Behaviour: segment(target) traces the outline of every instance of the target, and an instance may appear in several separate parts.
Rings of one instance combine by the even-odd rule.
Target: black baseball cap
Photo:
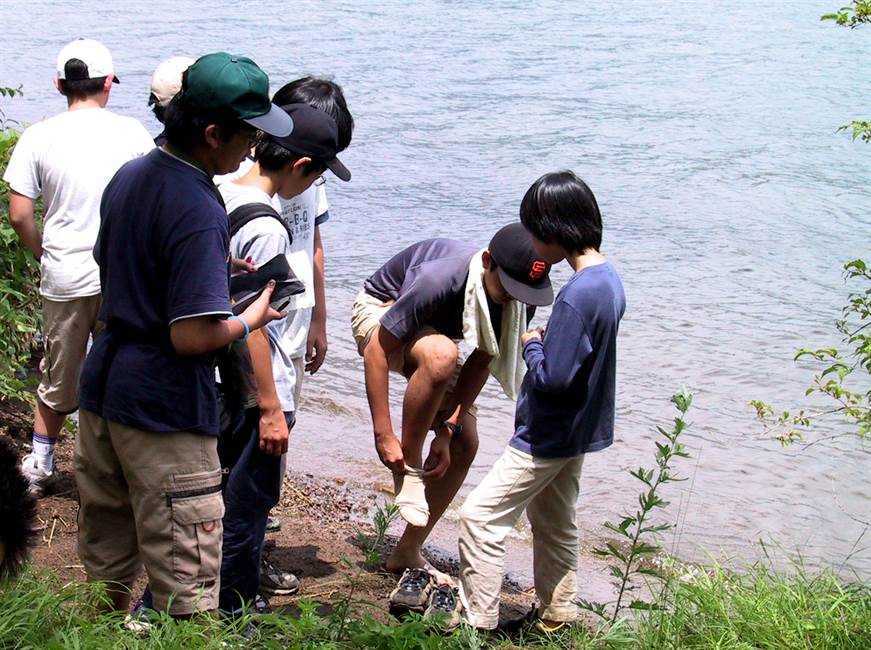
[[[293,131],[288,135],[281,137],[271,137],[270,139],[285,148],[295,153],[307,155],[323,163],[340,179],[347,182],[351,179],[351,173],[337,157],[338,149],[338,128],[335,120],[327,112],[306,104],[288,104],[280,107],[293,119]]]
[[[492,238],[488,248],[504,288],[511,297],[523,303],[535,306],[543,306],[551,304],[555,298],[549,276],[551,265],[535,251],[531,234],[520,222],[502,227]]]

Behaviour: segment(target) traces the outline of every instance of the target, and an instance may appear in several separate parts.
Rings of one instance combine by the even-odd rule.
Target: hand
[[[441,478],[449,468],[451,460],[450,457],[450,436],[446,435],[437,435],[431,444],[429,454],[424,463],[423,467],[424,471],[423,475],[424,479],[432,480]]]
[[[393,472],[397,474],[401,474],[405,473],[405,468],[404,457],[401,445],[398,439],[392,433],[380,435],[376,432],[375,439],[376,450],[382,463]]]
[[[261,327],[271,321],[282,318],[287,315],[270,307],[269,302],[275,286],[275,281],[271,279],[259,296],[241,315],[252,331]]]
[[[305,357],[305,371],[315,374],[322,364],[325,358],[327,350],[327,339],[325,323],[317,323],[313,321],[310,326],[307,341],[307,347]]]
[[[543,339],[544,331],[545,331],[543,327],[537,327],[528,331],[521,335],[521,344],[524,345],[531,340],[537,340],[541,341]]]
[[[257,265],[250,256],[245,259],[237,258],[231,258],[231,267],[234,272],[241,272],[250,273],[257,270]]]
[[[259,424],[259,447],[262,452],[270,456],[278,457],[287,452],[289,434],[286,421],[283,413],[279,407],[261,408]]]

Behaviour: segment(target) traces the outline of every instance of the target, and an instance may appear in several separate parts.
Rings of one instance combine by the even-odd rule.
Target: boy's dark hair
[[[153,113],[155,117],[160,123],[164,123],[165,121],[166,106],[162,105],[155,101],[151,106]]]
[[[591,248],[598,251],[601,245],[602,231],[601,214],[594,195],[586,183],[569,170],[546,174],[539,178],[527,191],[521,203],[520,218],[524,226],[539,240],[548,244],[555,242],[569,252],[580,253]]]
[[[288,164],[296,161],[307,155],[294,152],[275,142],[268,135],[260,138],[255,148],[254,160],[258,162],[263,169],[271,171],[278,171]],[[326,165],[318,159],[312,158],[311,163],[306,164],[303,170],[305,174],[317,173],[322,175],[327,169]]]
[[[288,83],[278,90],[273,97],[273,103],[282,106],[290,104],[307,104],[324,111],[335,119],[338,129],[338,152],[344,151],[351,142],[354,125],[354,120],[348,109],[344,95],[341,87],[333,81],[307,76]]]
[[[223,141],[227,142],[235,134],[243,130],[255,130],[251,126],[234,116],[229,111],[225,112],[206,111],[185,101],[184,91],[180,91],[171,101],[164,111],[164,133],[168,142],[183,151],[188,152],[192,151],[194,147],[205,142],[205,128],[212,124],[217,125],[222,135]]]
[[[106,77],[86,78],[88,71],[88,65],[80,59],[72,58],[65,63],[64,71],[66,79],[60,79],[59,84],[62,94],[72,101],[80,101],[102,93]]]

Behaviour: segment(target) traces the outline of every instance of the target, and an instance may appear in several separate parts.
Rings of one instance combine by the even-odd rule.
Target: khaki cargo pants
[[[221,474],[216,437],[186,432],[165,433],[143,431],[105,419],[82,409],[74,456],[80,503],[78,518],[78,552],[89,579],[131,584],[145,566],[156,609],[178,615],[217,609],[218,601],[224,507],[221,492]]]

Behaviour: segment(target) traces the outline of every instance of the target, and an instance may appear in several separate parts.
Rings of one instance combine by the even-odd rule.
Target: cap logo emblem
[[[544,274],[546,270],[546,262],[539,260],[535,260],[532,264],[529,274],[530,279],[536,281],[540,279]]]

